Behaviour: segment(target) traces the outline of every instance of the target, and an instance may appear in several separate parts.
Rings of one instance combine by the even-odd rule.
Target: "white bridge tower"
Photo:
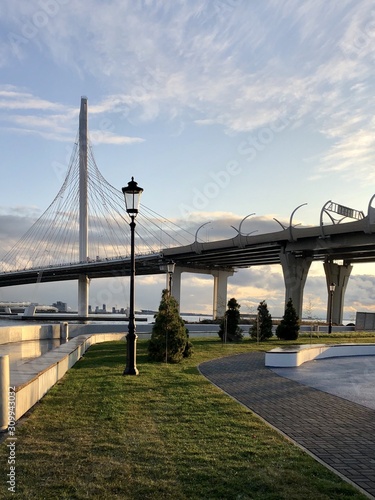
[[[88,257],[88,168],[88,120],[87,97],[81,97],[81,103],[79,119],[79,257],[81,262],[86,262]],[[85,274],[79,275],[78,290],[78,315],[81,317],[88,317],[89,288],[89,277]]]

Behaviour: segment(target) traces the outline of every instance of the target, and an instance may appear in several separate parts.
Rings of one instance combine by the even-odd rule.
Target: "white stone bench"
[[[375,355],[375,343],[349,343],[345,344],[336,344],[332,345],[322,344],[310,344],[306,345],[282,346],[266,352],[265,361],[265,366],[270,367],[296,367],[311,360],[345,356],[352,356]]]

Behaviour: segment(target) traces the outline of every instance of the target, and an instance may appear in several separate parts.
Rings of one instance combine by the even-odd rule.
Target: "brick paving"
[[[202,374],[221,389],[250,409],[307,451],[320,461],[361,489],[370,498],[375,498],[375,411],[361,405],[298,383],[278,375],[264,366],[265,354],[257,352],[226,357],[201,364],[199,368]]]

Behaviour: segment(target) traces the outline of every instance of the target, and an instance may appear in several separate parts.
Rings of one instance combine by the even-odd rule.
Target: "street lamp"
[[[171,296],[172,290],[172,279],[175,268],[175,262],[171,261],[170,260],[167,264],[167,270],[169,278],[168,283],[168,287],[169,293]]]
[[[333,304],[333,298],[336,286],[335,283],[331,283],[329,286],[329,293],[330,291],[329,299],[330,297],[329,304],[329,322],[328,333],[331,334],[332,332],[332,324]]]
[[[169,261],[166,263],[164,263],[159,266],[160,270],[168,273],[168,292],[167,313],[167,317],[168,319],[169,311],[169,300],[171,296],[172,284],[172,278],[175,268],[175,262],[173,261]],[[165,363],[169,362],[168,361],[168,324],[166,324],[165,339]]]
[[[126,210],[131,219],[130,225],[131,233],[131,259],[130,282],[130,301],[129,320],[128,333],[126,337],[127,341],[127,363],[123,375],[138,375],[138,370],[136,366],[136,342],[137,336],[135,332],[136,330],[134,308],[134,292],[135,270],[135,251],[134,247],[135,219],[138,213],[140,199],[143,189],[139,187],[133,176],[127,186],[122,188],[122,191],[124,195]]]
[[[171,295],[172,279],[175,268],[175,262],[173,261],[169,261],[166,263],[160,264],[159,269],[160,267],[160,270],[168,273],[168,281],[167,286],[168,284],[168,291]]]

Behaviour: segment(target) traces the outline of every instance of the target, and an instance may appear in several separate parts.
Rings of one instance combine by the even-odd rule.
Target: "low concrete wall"
[[[128,323],[120,324],[122,323],[94,324],[90,323],[86,324],[73,324],[69,323],[69,339],[79,335],[86,334],[114,332],[123,333],[128,331]],[[189,334],[195,334],[200,333],[203,337],[207,334],[215,333],[217,334],[219,330],[219,325],[215,324],[188,324],[185,326],[189,329]],[[142,322],[136,324],[136,334],[142,339],[141,335],[146,334],[151,335],[153,324],[149,323],[140,323]],[[248,325],[239,325],[244,329],[244,333],[248,333],[249,327]]]
[[[90,323],[85,324],[63,322],[52,324],[40,324],[20,326],[8,326],[0,327],[0,344],[30,340],[57,339],[61,338],[66,341],[66,333],[70,339],[83,334],[106,333],[126,333],[128,329],[128,323],[104,323],[100,324]],[[220,327],[218,324],[187,324],[188,331],[192,337],[217,335]],[[136,324],[136,332],[139,338],[149,338],[152,331],[153,324],[140,322]],[[312,332],[327,332],[328,327],[321,325],[303,325],[300,329],[301,333]],[[346,332],[353,331],[354,327],[333,326],[332,332]],[[250,325],[240,325],[245,338],[249,337],[249,331]],[[274,335],[277,327],[273,326]]]
[[[91,345],[98,343],[116,340],[125,340],[126,336],[122,333],[104,333],[102,334],[88,334],[79,336],[49,352],[40,357],[25,363],[10,371],[9,381],[9,385],[16,396],[16,402],[15,417],[17,421],[23,415],[44,396],[53,385],[64,376],[67,371],[79,360]],[[9,387],[7,387],[4,393],[0,394],[1,402],[1,407],[8,407],[7,400],[9,392]],[[8,420],[0,422],[0,429],[6,429],[8,425]],[[2,378],[7,374],[0,374]],[[5,417],[0,415],[0,419]]]
[[[297,367],[304,363],[309,361],[336,357],[355,356],[362,356],[375,355],[375,343],[348,343],[344,344],[327,345],[323,344],[307,345],[302,345],[279,347],[266,352],[265,359],[265,367]]]
[[[37,325],[3,326],[0,327],[0,344],[26,341],[33,340],[56,339],[60,339],[60,324],[35,324]]]

